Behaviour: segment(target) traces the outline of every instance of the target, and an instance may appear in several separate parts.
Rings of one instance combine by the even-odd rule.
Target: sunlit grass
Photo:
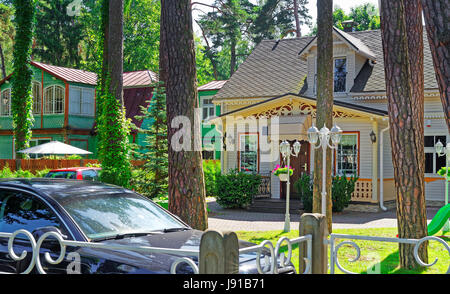
[[[361,257],[355,262],[348,261],[356,258],[356,251],[351,245],[343,245],[338,252],[338,259],[343,268],[349,271],[357,273],[405,274],[418,274],[422,273],[431,274],[437,274],[446,273],[450,264],[450,254],[442,244],[434,241],[430,241],[428,247],[428,262],[431,263],[437,258],[437,263],[431,267],[425,268],[419,268],[410,270],[406,269],[401,269],[399,265],[398,243],[382,242],[378,241],[350,240],[358,245],[361,250]],[[239,239],[246,240],[258,244],[265,240],[270,240],[275,245],[280,238],[285,236],[291,239],[298,237],[298,231],[292,231],[288,233],[281,231],[266,231],[262,232],[237,232]],[[395,238],[397,234],[397,228],[372,228],[368,229],[334,229],[332,233],[341,234],[370,236],[387,237]],[[296,244],[293,251],[292,261],[298,273],[299,255],[298,247]],[[450,237],[442,238],[450,245]],[[336,266],[335,273],[343,273]],[[342,239],[337,239],[336,245],[343,241]],[[283,246],[282,251],[287,251],[287,246]]]

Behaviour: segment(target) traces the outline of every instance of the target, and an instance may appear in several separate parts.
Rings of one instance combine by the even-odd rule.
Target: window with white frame
[[[94,98],[95,94],[94,89],[81,87],[72,87],[71,85],[69,92],[69,114],[82,115],[93,116],[95,111]]]
[[[438,156],[435,149],[435,144],[440,140],[445,147],[448,139],[446,135],[424,135],[425,159],[425,174],[436,174],[440,169],[446,165],[446,156]]]
[[[53,85],[46,88],[45,87],[44,94],[44,114],[60,114],[64,113],[64,103],[65,98],[64,96],[65,92],[63,87],[57,85]]]
[[[215,116],[215,107],[212,101],[212,98],[205,98],[201,100],[202,102],[202,106],[201,104],[202,110],[202,119],[205,120],[206,120],[211,117]]]
[[[0,112],[0,115],[3,116],[9,116],[11,113],[11,90],[10,88],[1,92]]]
[[[358,134],[343,134],[336,153],[336,171],[337,175],[344,176],[358,176],[358,166],[359,162],[358,153],[359,155],[358,148]]]
[[[33,81],[32,84],[32,88],[33,106],[33,114],[40,114],[41,112],[41,85],[39,82],[35,81]]]
[[[258,173],[258,160],[259,162],[258,153],[258,134],[240,134],[239,139],[239,170],[245,172],[254,173]]]
[[[337,93],[346,92],[346,81],[347,69],[346,58],[335,58],[334,61],[334,92]]]

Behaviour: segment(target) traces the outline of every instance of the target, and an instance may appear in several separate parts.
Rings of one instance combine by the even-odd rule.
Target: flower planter
[[[280,181],[285,182],[287,182],[288,178],[288,174],[287,173],[283,173],[278,175],[280,180]]]

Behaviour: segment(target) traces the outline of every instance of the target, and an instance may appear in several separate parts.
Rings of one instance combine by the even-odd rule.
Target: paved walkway
[[[210,210],[208,224],[210,229],[221,231],[258,231],[283,230],[285,214],[251,212],[241,209],[222,209],[214,200],[207,203]],[[396,211],[394,209],[384,212],[373,213],[367,212],[349,212],[345,211],[341,213],[333,213],[333,228],[339,229],[354,228],[372,228],[397,227]],[[297,230],[299,226],[300,215],[296,215],[290,214],[291,224],[291,229]],[[431,207],[427,209],[427,218],[429,223],[439,209],[438,207]]]

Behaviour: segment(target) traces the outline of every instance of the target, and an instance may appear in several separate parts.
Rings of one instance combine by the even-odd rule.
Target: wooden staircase
[[[286,203],[284,199],[261,198],[257,198],[253,200],[253,202],[247,209],[253,212],[276,213],[280,213],[284,214],[286,210]],[[301,201],[297,199],[290,199],[289,204],[290,210],[289,214],[295,214],[300,213],[298,212],[304,208]]]

